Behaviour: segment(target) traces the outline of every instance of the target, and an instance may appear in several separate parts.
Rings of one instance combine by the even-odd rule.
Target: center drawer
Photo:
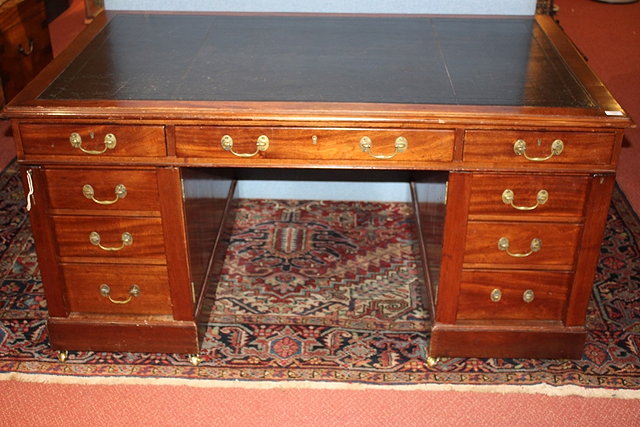
[[[453,155],[454,132],[450,130],[370,129],[325,129],[303,128],[218,127],[212,126],[177,126],[175,130],[177,155],[181,157],[226,159],[241,162],[252,158],[259,159],[298,160],[363,160],[424,161],[450,161]]]

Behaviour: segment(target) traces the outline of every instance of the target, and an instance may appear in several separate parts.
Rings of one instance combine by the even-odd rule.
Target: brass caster
[[[188,356],[189,362],[194,366],[198,366],[201,362],[202,361],[201,357],[197,354],[191,354],[189,355]]]
[[[428,367],[433,367],[439,362],[440,358],[436,357],[427,357],[427,358],[426,362]]]
[[[68,351],[64,350],[61,350],[57,352],[57,357],[60,362],[65,362],[68,358]]]

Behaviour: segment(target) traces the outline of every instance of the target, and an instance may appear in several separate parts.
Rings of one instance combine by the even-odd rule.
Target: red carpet
[[[494,427],[539,426],[639,426],[640,400],[589,398],[573,396],[555,397],[541,395],[443,391],[410,391],[375,388],[345,390],[341,389],[313,389],[296,385],[291,388],[249,389],[229,384],[223,387],[203,388],[184,386],[38,384],[12,381],[0,383],[0,426],[168,426],[177,425],[214,426],[447,426],[490,426]]]

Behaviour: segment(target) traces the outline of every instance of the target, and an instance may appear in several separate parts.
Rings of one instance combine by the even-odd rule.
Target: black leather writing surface
[[[546,37],[532,18],[432,18],[414,17],[214,15],[133,15],[117,15],[108,25],[54,82],[41,94],[40,99],[73,100],[179,100],[341,102],[524,106],[594,107],[594,102],[569,71]]]

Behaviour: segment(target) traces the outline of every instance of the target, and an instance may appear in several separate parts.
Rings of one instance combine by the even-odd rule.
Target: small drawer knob
[[[535,297],[534,291],[530,289],[528,289],[524,291],[523,296],[523,300],[525,303],[529,303],[533,301]]]
[[[502,293],[501,290],[496,288],[495,290],[494,288],[490,294],[490,298],[492,302],[498,302],[500,301],[502,297]]]

